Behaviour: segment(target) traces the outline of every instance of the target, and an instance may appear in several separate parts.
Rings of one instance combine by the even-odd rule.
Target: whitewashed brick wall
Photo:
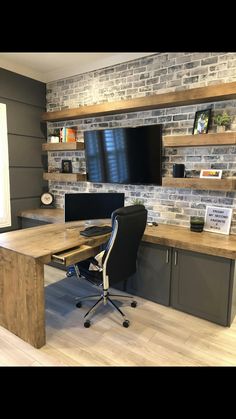
[[[147,57],[53,82],[47,84],[47,110],[52,111],[119,100],[145,96],[160,93],[189,89],[222,83],[236,81],[236,53],[174,53],[153,54]],[[49,182],[50,191],[55,195],[57,207],[63,207],[64,197],[65,192],[100,192],[109,191],[125,192],[126,204],[130,204],[134,198],[141,198],[149,211],[149,220],[188,227],[190,215],[204,215],[206,205],[213,205],[236,208],[236,193],[230,192],[167,188],[152,186],[105,184],[95,184],[87,182],[70,183],[60,182]],[[56,123],[48,123],[49,131],[56,127],[69,126],[77,126],[80,131],[95,129],[157,124],[163,124],[163,135],[191,134],[196,110],[211,108],[213,112],[225,109],[232,115],[233,119],[231,129],[236,131],[236,100],[230,100],[219,102],[128,113]],[[184,163],[189,176],[198,176],[201,169],[223,169],[223,177],[236,175],[236,146],[209,146],[207,147],[196,147],[164,148],[163,153],[163,176],[171,176],[173,163]],[[85,170],[84,152],[49,152],[49,165],[60,168],[62,158],[78,157],[81,162],[81,167]],[[236,234],[236,214],[234,217],[230,233]],[[215,132],[215,127],[212,123],[209,130]]]

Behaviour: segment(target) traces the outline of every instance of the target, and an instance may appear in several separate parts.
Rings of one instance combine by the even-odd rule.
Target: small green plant
[[[229,126],[229,125],[231,121],[231,117],[225,110],[224,112],[219,114],[214,117],[214,121],[217,126]]]
[[[144,200],[136,198],[131,201],[132,203],[132,205],[144,205]]]

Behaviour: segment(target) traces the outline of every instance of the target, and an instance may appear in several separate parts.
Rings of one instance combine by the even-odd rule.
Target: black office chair
[[[129,327],[129,321],[117,305],[112,301],[111,297],[129,298],[132,299],[132,297],[127,295],[111,294],[109,291],[109,287],[122,280],[126,280],[136,272],[136,262],[138,249],[146,226],[147,218],[147,211],[143,205],[134,205],[118,209],[112,213],[112,233],[103,255],[100,270],[89,270],[91,264],[95,266],[99,264],[95,258],[90,258],[84,261],[77,263],[75,267],[78,276],[83,277],[96,286],[102,286],[102,290],[99,294],[95,294],[80,298],[75,307],[81,308],[83,299],[84,300],[100,297],[92,307],[85,315],[84,327],[89,328],[91,323],[89,317],[98,307],[102,303],[106,304],[109,303],[120,313],[123,318],[123,327]],[[137,301],[132,301],[131,306],[136,307]]]

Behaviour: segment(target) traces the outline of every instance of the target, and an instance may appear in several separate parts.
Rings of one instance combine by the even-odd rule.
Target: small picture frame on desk
[[[72,164],[71,160],[62,160],[62,173],[72,173]]]
[[[204,227],[204,231],[229,235],[232,217],[233,208],[216,207],[206,206],[205,221]]]

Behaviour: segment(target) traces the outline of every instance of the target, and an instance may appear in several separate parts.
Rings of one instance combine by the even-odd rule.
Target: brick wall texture
[[[52,111],[138,97],[236,81],[236,53],[213,52],[197,53],[166,53],[155,54],[136,60],[52,82],[47,84],[47,110]],[[149,185],[133,185],[97,184],[86,182],[67,183],[49,181],[49,188],[56,198],[56,206],[63,208],[65,192],[124,192],[126,205],[131,204],[133,199],[142,199],[148,211],[149,221],[189,227],[189,220],[192,215],[204,216],[207,205],[236,208],[236,193],[232,192],[168,188]],[[76,126],[81,134],[87,130],[107,128],[162,124],[163,130],[163,135],[179,135],[191,134],[196,111],[211,108],[213,114],[226,109],[232,117],[231,131],[236,131],[236,100],[228,100],[220,102],[136,112],[70,121],[54,123],[48,123],[48,134],[55,128],[66,126]],[[223,177],[236,176],[236,146],[208,146],[206,147],[189,147],[167,148],[163,149],[163,176],[172,176],[172,169],[173,163],[184,163],[189,176],[199,176],[200,169],[223,169]],[[79,159],[81,171],[86,171],[84,151],[74,152],[49,152],[49,166],[61,168],[61,160],[75,157]],[[232,215],[231,233],[236,235],[236,214]],[[216,128],[212,121],[208,132],[215,132]]]

